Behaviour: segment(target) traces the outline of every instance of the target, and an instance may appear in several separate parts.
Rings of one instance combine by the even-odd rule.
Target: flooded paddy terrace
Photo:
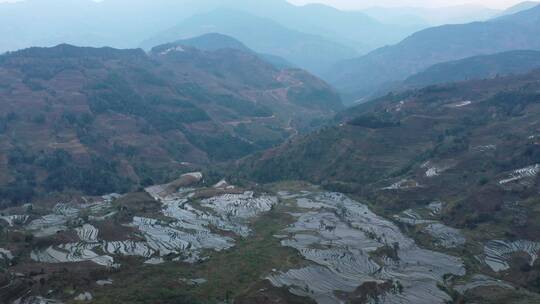
[[[303,261],[298,267],[281,268],[266,272],[260,279],[277,288],[284,288],[294,295],[309,298],[320,304],[346,303],[361,300],[367,303],[444,303],[451,300],[450,290],[467,291],[484,285],[511,286],[485,276],[462,280],[456,286],[452,278],[463,278],[467,276],[463,261],[456,256],[419,247],[410,236],[405,235],[395,223],[374,213],[365,205],[339,193],[325,192],[313,186],[285,191],[273,188],[264,194],[235,188],[223,181],[210,188],[205,188],[205,195],[196,185],[203,177],[198,173],[191,173],[170,184],[154,186],[145,189],[146,194],[157,207],[154,211],[135,213],[126,218],[121,216],[122,208],[117,202],[124,196],[115,194],[79,203],[58,203],[47,214],[37,217],[23,214],[0,217],[12,229],[29,233],[39,239],[55,238],[55,242],[32,250],[27,258],[33,263],[66,265],[86,262],[113,271],[121,271],[124,257],[136,257],[140,267],[153,267],[165,263],[179,263],[186,265],[202,262],[230,250],[241,242],[245,245],[253,240],[253,220],[279,207],[279,212],[291,219],[290,224],[280,227],[271,239],[277,240],[275,247],[292,249]],[[419,225],[436,240],[442,249],[462,246],[466,241],[459,230],[445,226],[435,219],[444,206],[441,202],[434,202],[422,210],[408,210],[393,219],[408,225]],[[477,258],[487,265],[505,270],[505,261],[512,252],[520,250],[530,253],[531,261],[537,260],[537,244],[521,243],[487,243],[484,256]],[[177,277],[176,281],[196,288],[206,285],[208,278],[195,276]],[[16,303],[58,303],[36,294],[18,298]],[[8,248],[0,249],[0,260],[10,261],[14,255]],[[116,285],[116,279],[100,278],[99,288]],[[85,296],[93,294],[81,290]],[[114,228],[105,229],[106,223]],[[111,237],[111,229],[117,232]]]

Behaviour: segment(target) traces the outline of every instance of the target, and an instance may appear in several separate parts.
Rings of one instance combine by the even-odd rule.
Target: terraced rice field
[[[21,225],[26,224],[27,220],[28,222],[29,216],[27,215],[10,215],[6,216],[0,216],[0,220],[2,220],[8,223],[9,226],[12,227],[16,225]]]
[[[297,222],[285,230],[281,245],[296,248],[313,265],[270,275],[268,278],[274,286],[288,288],[293,294],[309,297],[322,304],[333,303],[344,303],[344,299],[338,297],[338,292],[352,293],[366,282],[374,282],[380,284],[387,282],[399,282],[399,291],[389,291],[377,297],[377,301],[384,303],[443,303],[451,297],[436,286],[444,283],[443,275],[465,275],[465,269],[462,262],[459,258],[436,252],[419,248],[413,240],[402,234],[398,227],[389,221],[374,214],[366,206],[337,193],[309,193],[296,197],[298,205],[304,212],[293,214],[297,218]],[[376,254],[382,248],[389,248],[393,254]]]
[[[205,198],[199,198],[201,189],[184,187],[177,183],[148,187],[146,191],[155,207],[151,211],[131,214],[125,219],[117,201],[123,196],[111,195],[83,203],[59,203],[47,214],[40,216],[8,215],[4,221],[14,220],[10,229],[21,230],[40,238],[54,238],[56,234],[72,241],[33,249],[28,256],[36,263],[83,265],[93,264],[104,271],[91,289],[84,287],[61,299],[71,301],[80,296],[80,300],[106,303],[107,294],[100,291],[110,289],[122,293],[122,280],[130,280],[122,272],[127,269],[133,276],[140,271],[142,276],[129,284],[135,284],[151,273],[167,272],[163,279],[173,286],[181,285],[199,298],[212,294],[209,304],[228,298],[221,292],[239,288],[236,294],[273,292],[272,286],[292,297],[309,298],[318,304],[336,304],[364,301],[371,303],[411,303],[418,304],[447,303],[456,293],[464,294],[487,287],[511,289],[513,285],[497,280],[497,275],[466,273],[465,263],[461,258],[439,251],[452,252],[465,248],[467,240],[460,230],[441,224],[440,219],[446,203],[435,201],[426,206],[407,210],[394,216],[395,223],[372,212],[367,206],[340,193],[325,192],[311,185],[286,191],[278,187],[264,193],[242,190],[223,182],[218,186],[204,189]],[[525,241],[492,241],[485,244],[483,253],[474,260],[497,272],[508,270],[514,253],[526,253],[529,257],[530,266],[534,265],[540,251],[540,243]],[[429,235],[436,251],[422,248],[399,228],[405,226]],[[25,296],[16,303],[60,303],[42,296]],[[11,251],[0,248],[0,259],[8,262],[14,257]],[[196,181],[203,176],[193,173],[181,178]],[[236,271],[221,263],[233,262],[240,268]],[[267,288],[252,290],[255,285],[264,283]],[[247,280],[245,270],[256,273]],[[110,229],[125,231],[111,236]],[[160,279],[154,279],[152,284],[161,286]],[[231,279],[246,280],[238,283]],[[141,289],[149,282],[144,281]]]
[[[387,187],[382,188],[382,190],[403,190],[417,188],[422,186],[417,182],[413,180],[403,179]]]
[[[540,164],[536,164],[524,168],[518,169],[514,171],[506,178],[499,181],[499,185],[503,185],[514,182],[521,181],[521,180],[537,176],[540,171]]]
[[[423,230],[432,236],[437,244],[443,247],[448,248],[458,247],[463,245],[467,242],[460,230],[450,227],[440,223],[433,223],[426,226]]]
[[[99,230],[90,224],[86,223],[74,229],[81,242],[64,244],[33,251],[30,257],[35,261],[45,263],[64,263],[90,261],[102,266],[115,268],[120,265],[113,260],[115,255],[147,257],[149,264],[161,263],[163,257],[174,256],[174,260],[194,263],[202,259],[201,252],[205,250],[221,251],[234,246],[234,239],[212,229],[230,232],[245,237],[251,233],[247,223],[252,218],[271,209],[277,202],[277,198],[265,195],[257,197],[250,190],[240,194],[223,194],[203,200],[196,205],[188,201],[195,189],[180,189],[172,192],[169,185],[148,187],[147,192],[162,204],[162,215],[170,219],[166,220],[135,216],[129,226],[137,230],[144,240],[135,241],[134,239],[107,242],[99,239]],[[53,210],[53,214],[45,216],[30,223],[28,229],[41,236],[68,229],[67,222],[77,218],[82,210],[59,203]],[[103,212],[105,206],[83,206],[94,211]],[[183,176],[199,180],[203,177],[198,173],[191,173]],[[110,204],[110,200],[105,199],[103,204]]]
[[[456,286],[453,288],[461,294],[465,294],[468,291],[476,288],[483,287],[497,287],[507,289],[513,289],[513,286],[503,281],[499,280],[483,275],[475,275],[465,284]]]
[[[524,240],[512,241],[514,242],[509,241],[495,240],[487,243],[484,247],[484,254],[481,258],[494,272],[498,272],[508,270],[510,267],[508,263],[514,253],[526,253],[529,257],[529,264],[532,266],[538,258],[538,254],[540,253],[540,243]]]
[[[6,249],[0,248],[0,260],[9,261],[13,259],[13,255],[10,251]]]
[[[41,297],[26,297],[28,298],[20,299],[16,300],[13,304],[63,304],[59,301],[53,300],[54,299],[49,299]]]
[[[427,233],[431,236],[435,245],[446,248],[453,248],[463,246],[467,241],[462,232],[458,229],[450,227],[441,223],[438,218],[444,206],[442,202],[433,202],[427,206],[417,210],[409,209],[404,211],[397,215],[394,215],[394,219],[397,221],[408,225],[420,227],[420,231]]]

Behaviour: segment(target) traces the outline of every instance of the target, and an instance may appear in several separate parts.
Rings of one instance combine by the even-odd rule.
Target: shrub
[[[90,164],[85,166],[76,165],[71,156],[66,151],[58,150],[48,155],[42,155],[38,161],[40,166],[47,170],[48,175],[43,185],[47,191],[63,191],[67,189],[73,189],[80,190],[89,195],[100,195],[113,192],[124,192],[128,190],[131,184],[130,181],[120,176],[116,169],[117,165],[116,162],[108,160],[104,158],[94,156]]]

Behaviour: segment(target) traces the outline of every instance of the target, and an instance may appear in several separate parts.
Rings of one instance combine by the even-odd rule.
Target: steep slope
[[[204,164],[241,157],[251,152],[277,144],[298,133],[308,130],[340,107],[339,97],[322,81],[300,70],[278,70],[250,52],[231,49],[221,49],[213,52],[172,45],[159,47],[148,55],[141,50],[96,49],[60,45],[53,48],[33,48],[0,56],[0,139],[1,159],[0,182],[3,200],[24,201],[36,190],[58,191],[72,189],[94,194],[126,190],[132,186],[166,178],[191,166],[186,163]]]
[[[288,28],[304,33],[321,36],[327,39],[352,48],[361,54],[385,45],[396,43],[411,34],[425,27],[414,24],[400,24],[380,22],[360,11],[348,10],[340,10],[330,6],[317,3],[302,5],[294,5],[288,1],[282,0],[262,0],[258,1],[244,0],[206,0],[197,2],[206,8],[200,12],[208,12],[213,9],[225,8],[243,11],[258,17],[270,19]]]
[[[421,72],[407,78],[404,82],[405,86],[424,87],[429,85],[467,80],[478,79],[484,79],[513,74],[525,73],[540,67],[540,51],[526,50],[518,50],[488,55],[476,56],[460,60],[446,62],[434,65]]]
[[[535,292],[540,291],[537,279],[540,275],[539,263],[534,258],[526,262],[518,258],[521,249],[511,249],[503,254],[500,250],[508,244],[540,241],[538,198],[540,151],[538,114],[540,116],[540,70],[528,74],[438,86],[392,95],[342,113],[339,117],[342,122],[243,161],[238,171],[261,182],[301,179],[325,185],[329,188],[354,194],[380,212],[412,224],[415,238],[424,239],[426,246],[435,246],[416,223],[428,223],[407,210],[425,210],[431,202],[439,202],[441,206],[437,220],[450,227],[461,229],[473,245],[459,252],[460,256],[471,258],[473,268],[509,281]],[[474,258],[483,255],[482,250],[491,256],[492,240],[501,240],[503,245],[494,251],[503,265],[500,267],[493,263],[483,264]]]
[[[489,142],[504,149],[518,149],[527,148],[526,144],[513,147],[505,143],[505,138],[499,138],[499,133],[486,133],[514,122],[514,126],[504,133],[515,133],[522,140],[527,142],[535,129],[535,124],[528,124],[534,121],[540,82],[540,71],[537,70],[528,74],[432,86],[423,89],[407,91],[399,94],[392,94],[340,113],[336,118],[338,126],[328,127],[266,152],[249,160],[246,164],[255,165],[253,173],[260,181],[273,181],[283,179],[306,179],[314,182],[335,181],[366,188],[365,184],[379,181],[396,173],[403,174],[402,169],[411,170],[407,166],[431,154],[435,157],[442,146],[464,143],[463,150],[455,150],[456,158],[474,153],[473,146]],[[500,155],[509,151],[499,151]],[[297,170],[300,166],[306,169]]]
[[[479,55],[490,54],[512,50],[527,49],[540,50],[540,6],[512,15],[502,17],[489,21],[458,25],[449,25],[431,28],[415,33],[396,45],[379,49],[365,56],[355,59],[343,61],[332,68],[326,75],[326,79],[337,88],[356,99],[369,95],[380,86],[391,82],[403,80],[412,74],[417,73],[434,64]]]
[[[211,12],[194,16],[184,21],[180,24],[144,42],[142,47],[147,49],[164,42],[193,37],[207,33],[216,32],[231,36],[241,41],[256,52],[277,55],[300,67],[316,73],[320,73],[334,63],[340,60],[354,57],[356,53],[354,49],[336,43],[319,36],[304,33],[289,29],[269,19],[254,16],[244,12],[226,9],[219,9]]]

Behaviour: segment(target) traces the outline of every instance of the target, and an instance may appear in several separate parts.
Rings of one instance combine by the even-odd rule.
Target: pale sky
[[[492,8],[503,9],[524,1],[526,0],[286,0],[292,3],[300,5],[310,3],[322,3],[344,9],[360,9],[374,6],[397,7],[403,6],[424,7],[439,7],[452,6],[466,4],[480,5]],[[0,0],[0,3],[7,2],[15,2],[21,0]]]
[[[425,7],[438,7],[453,6],[467,4],[479,5],[499,9],[507,8],[521,2],[526,0],[287,0],[290,2],[296,4],[318,3],[322,3],[345,9],[359,9],[374,6],[383,6],[398,7],[402,6]]]

